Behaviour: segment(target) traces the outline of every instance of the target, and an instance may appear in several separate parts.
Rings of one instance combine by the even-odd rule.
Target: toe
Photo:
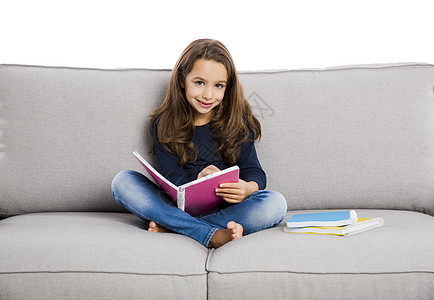
[[[154,221],[150,221],[149,224],[148,232],[149,231],[154,231],[156,228],[156,223]]]
[[[233,221],[231,221],[227,223],[227,228],[230,229],[236,229],[236,223]]]

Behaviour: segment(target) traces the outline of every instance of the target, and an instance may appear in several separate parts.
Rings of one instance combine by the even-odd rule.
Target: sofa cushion
[[[359,217],[384,217],[385,226],[348,237],[308,234],[292,234],[283,232],[284,221],[277,227],[243,237],[211,252],[207,267],[209,274],[208,283],[210,299],[235,299],[242,296],[246,298],[291,299],[347,299],[350,295],[358,299],[429,299],[434,291],[434,257],[432,251],[434,244],[432,237],[434,230],[434,217],[416,212],[381,210],[357,210]],[[290,212],[285,220],[289,218]]]
[[[184,236],[170,233],[164,234],[151,233],[146,230],[144,222],[131,214],[113,213],[41,213],[10,217],[0,222],[0,269],[0,285],[1,297],[7,299],[55,299],[59,298],[76,299],[94,299],[98,297],[116,299],[171,298],[202,299],[206,298],[206,275],[205,266],[208,250],[197,242]]]
[[[241,78],[247,96],[254,107],[263,127],[263,136],[257,147],[259,157],[268,177],[268,188],[280,191],[287,198],[289,210],[306,209],[354,208],[414,210],[434,215],[434,66],[419,64],[395,64],[391,65],[367,65],[317,70],[303,70],[245,74]]]
[[[168,84],[170,70],[107,70],[27,66],[0,65],[0,215],[8,216],[23,213],[53,211],[105,211],[126,212],[112,197],[110,187],[111,180],[121,169],[140,169],[132,154],[133,150],[137,150],[150,160],[154,161],[153,157],[148,153],[151,149],[151,139],[148,135],[147,117],[162,99]]]

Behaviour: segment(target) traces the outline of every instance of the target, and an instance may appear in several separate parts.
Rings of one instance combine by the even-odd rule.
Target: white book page
[[[239,168],[238,166],[234,166],[218,172],[215,172],[208,175],[192,181],[185,184],[181,186],[179,186],[183,189],[196,184],[207,180],[230,172]]]
[[[149,172],[153,174],[149,174],[153,177],[152,175],[154,175],[158,177],[161,181],[163,181],[170,186],[177,190],[179,190],[179,188],[163,176],[148,163],[138,152],[134,151],[133,153],[146,167],[148,171]]]

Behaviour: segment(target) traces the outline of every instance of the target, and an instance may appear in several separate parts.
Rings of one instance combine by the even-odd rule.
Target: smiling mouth
[[[196,99],[199,103],[200,105],[207,108],[208,107],[212,106],[213,103],[208,103],[201,101],[197,99]]]

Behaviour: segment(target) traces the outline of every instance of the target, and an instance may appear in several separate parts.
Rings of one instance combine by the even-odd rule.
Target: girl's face
[[[207,124],[210,120],[212,115],[212,110],[220,104],[223,99],[227,83],[227,79],[228,75],[225,66],[221,63],[210,60],[199,59],[195,62],[191,71],[187,75],[185,79],[185,94],[188,101],[195,111],[195,120],[194,122],[196,126]]]

